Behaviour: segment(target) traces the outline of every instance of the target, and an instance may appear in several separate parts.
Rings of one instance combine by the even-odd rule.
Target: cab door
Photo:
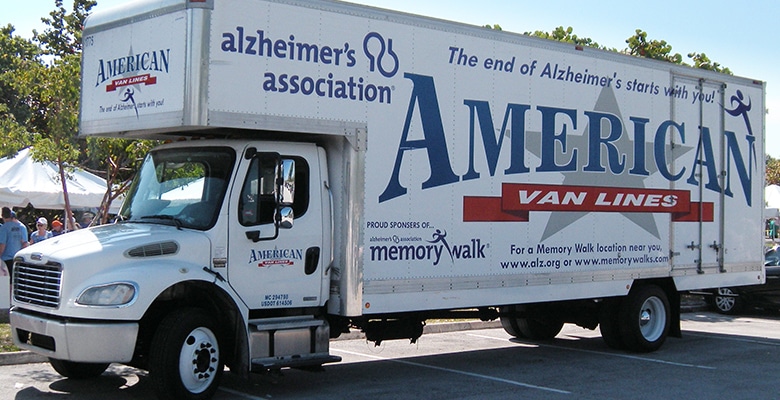
[[[258,148],[247,146],[231,193],[228,260],[228,281],[251,310],[263,309],[322,306],[325,302],[323,285],[324,279],[322,180],[320,176],[320,156],[316,146],[304,144],[278,144],[271,147]],[[286,196],[292,196],[286,206],[280,206],[280,191],[286,192]],[[281,166],[284,170],[283,182],[278,179]]]

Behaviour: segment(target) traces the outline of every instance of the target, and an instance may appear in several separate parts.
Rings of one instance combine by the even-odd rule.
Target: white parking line
[[[267,400],[267,398],[263,397],[259,397],[250,395],[246,393],[223,387],[219,387],[219,389],[218,390],[237,396],[247,399],[252,400]]]
[[[768,340],[766,341],[754,339],[746,339],[735,337],[731,334],[708,332],[699,332],[685,331],[685,334],[695,337],[699,337],[711,339],[720,340],[734,341],[746,343],[766,345],[775,347],[780,346],[780,342],[777,341],[777,339],[769,338],[764,338]],[[722,337],[726,335],[729,337]]]
[[[535,343],[533,344],[543,347],[555,348],[560,349],[601,355],[617,357],[636,360],[650,362],[676,366],[702,369],[715,370],[715,367],[683,363],[674,362],[630,355],[596,351],[547,344]],[[507,338],[498,338],[489,336],[473,334],[466,334],[469,336],[496,340],[507,341]],[[517,341],[518,344],[525,344],[525,343]]]
[[[338,349],[331,348],[331,351],[354,355],[376,360],[388,361],[397,363],[452,373],[464,375],[477,378],[489,380],[527,388],[535,389],[562,394],[571,394],[571,392],[559,389],[552,388],[524,383],[486,375],[435,366],[395,359]]]

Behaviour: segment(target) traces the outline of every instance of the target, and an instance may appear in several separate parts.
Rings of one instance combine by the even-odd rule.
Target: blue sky
[[[737,75],[767,82],[766,152],[776,158],[780,158],[780,57],[775,40],[775,25],[780,19],[780,4],[775,0],[746,0],[741,2],[718,0],[658,0],[651,2],[631,2],[620,0],[588,2],[567,0],[545,1],[505,0],[352,0],[358,3],[477,25],[498,24],[505,30],[519,33],[538,30],[549,31],[558,26],[573,27],[574,33],[581,37],[590,37],[601,45],[619,49],[626,48],[625,39],[633,35],[636,28],[648,32],[649,39],[665,40],[673,46],[673,52],[680,53],[686,60],[689,52],[705,53],[710,59],[728,67]],[[2,0],[4,6],[0,18],[0,25],[13,24],[18,35],[29,37],[33,29],[43,30],[40,19],[54,9],[54,0],[26,0],[22,1]],[[99,0],[96,9],[107,8],[129,0]],[[72,0],[65,0],[68,8]]]

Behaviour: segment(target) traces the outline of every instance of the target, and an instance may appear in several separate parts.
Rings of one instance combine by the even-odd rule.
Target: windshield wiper
[[[173,221],[177,229],[181,230],[182,228],[182,224],[181,220],[173,216],[169,215],[151,215],[149,216],[143,216],[139,218],[142,219],[157,219]]]

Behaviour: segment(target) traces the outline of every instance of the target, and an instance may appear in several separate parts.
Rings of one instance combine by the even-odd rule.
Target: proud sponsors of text
[[[434,228],[433,224],[427,221],[408,221],[395,220],[391,221],[366,221],[366,229],[430,229]]]

